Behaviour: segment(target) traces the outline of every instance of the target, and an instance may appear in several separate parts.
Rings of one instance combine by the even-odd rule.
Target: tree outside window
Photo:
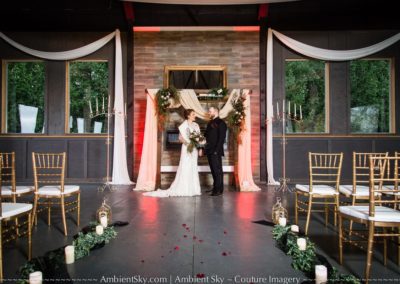
[[[390,79],[391,61],[388,59],[379,59],[375,60],[356,60],[350,62],[350,77],[351,99],[351,133],[386,133],[390,132]]]
[[[5,117],[6,125],[5,132],[10,133],[44,133],[44,97],[45,75],[45,62],[25,62],[19,61],[17,62],[6,62],[6,119]]]
[[[285,91],[286,103],[291,102],[291,111],[293,112],[295,103],[297,106],[297,110],[299,113],[299,105],[301,105],[303,121],[300,123],[287,122],[286,129],[286,133],[323,133],[327,131],[326,127],[325,100],[325,75],[326,65],[324,61],[310,60],[289,60],[285,62]]]
[[[106,114],[107,110],[109,93],[108,92],[108,74],[108,62],[102,61],[75,61],[69,63],[69,133],[107,133],[107,118]]]

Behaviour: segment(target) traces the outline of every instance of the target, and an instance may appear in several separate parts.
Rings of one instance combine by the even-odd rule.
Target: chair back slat
[[[2,158],[1,161],[2,168],[2,172],[0,175],[1,180],[3,185],[11,185],[11,189],[14,193],[16,190],[16,180],[15,159],[15,152],[4,152],[0,154]]]
[[[313,153],[309,152],[309,167],[310,189],[311,193],[313,185],[329,185],[338,189],[340,181],[341,172],[343,157],[343,153]]]
[[[357,186],[358,185],[362,185],[369,186],[370,179],[369,162],[370,164],[369,158],[370,156],[375,157],[384,157],[388,156],[388,152],[374,153],[373,152],[369,153],[353,152],[353,194],[356,194]],[[379,173],[375,171],[375,174],[379,175]]]
[[[64,189],[65,166],[66,162],[66,152],[58,153],[37,153],[33,152],[32,155],[34,178],[35,191],[37,191],[40,186],[47,185],[53,185],[60,186],[63,193]]]
[[[399,174],[400,158],[399,154],[394,156],[378,157],[369,156],[369,161],[370,181],[369,188],[370,192],[369,203],[369,215],[374,218],[375,214],[375,205],[390,204],[394,204],[394,208],[398,209],[399,208],[398,204],[400,204],[400,199],[396,198],[389,200],[386,198],[380,198],[381,194],[391,194],[388,196],[395,196],[400,193],[399,185],[400,179]]]

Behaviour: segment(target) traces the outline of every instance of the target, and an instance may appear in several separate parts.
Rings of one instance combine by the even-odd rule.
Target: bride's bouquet
[[[202,148],[205,146],[206,142],[206,140],[204,136],[200,132],[193,130],[195,131],[189,131],[189,143],[187,146],[187,150],[190,154],[192,152],[194,148]]]

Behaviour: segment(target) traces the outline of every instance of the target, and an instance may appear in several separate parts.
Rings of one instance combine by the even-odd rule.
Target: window
[[[351,99],[351,114],[350,118],[351,124],[351,133],[387,133],[391,131],[391,125],[390,121],[391,113],[391,103],[390,99],[391,95],[391,85],[390,81],[391,65],[391,60],[387,59],[378,59],[374,60],[356,60],[350,62],[350,77]]]
[[[297,115],[299,116],[300,106],[301,108],[303,121],[300,123],[295,123],[291,121],[287,121],[286,132],[289,133],[323,133],[328,132],[326,120],[326,91],[327,89],[325,80],[327,69],[327,65],[324,61],[310,60],[289,60],[285,62],[285,88],[286,104],[290,101],[292,115],[294,112],[294,104],[296,104]],[[286,110],[289,108],[286,105]]]
[[[69,115],[67,128],[69,133],[94,133],[98,134],[107,132],[107,114],[106,116],[109,95],[108,91],[109,79],[108,62],[104,61],[75,61],[69,63]]]
[[[6,87],[3,96],[3,102],[2,133],[44,133],[44,97],[45,75],[45,62],[39,62],[5,61],[5,79],[3,83]]]

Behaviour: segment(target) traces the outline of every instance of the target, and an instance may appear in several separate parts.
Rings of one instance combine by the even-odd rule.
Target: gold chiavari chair
[[[400,193],[395,193],[397,192],[388,191],[390,192],[384,192],[383,194],[387,196],[393,197],[396,200],[398,200],[400,196]],[[388,189],[394,189],[394,185],[392,184],[388,184],[383,186]],[[400,157],[400,153],[399,152],[395,152],[395,157]],[[397,171],[400,176],[400,165],[399,163]],[[396,201],[396,204],[395,202],[394,206],[399,206]]]
[[[0,176],[2,180],[2,192],[1,194],[3,199],[10,199],[14,202],[17,202],[17,198],[26,195],[32,194],[34,190],[34,186],[25,186],[16,184],[16,169],[15,156],[15,152],[11,152],[9,153],[0,153],[0,155],[2,158],[2,172]]]
[[[376,157],[384,157],[388,156],[388,152],[382,153],[367,153],[353,152],[352,169],[352,185],[339,185],[339,192],[348,198],[351,198],[351,205],[355,205],[360,202],[365,204],[369,202],[369,185],[370,181],[369,177],[370,173],[369,164],[369,156]],[[350,235],[352,228],[352,221],[350,221]],[[379,174],[377,171],[375,174]]]
[[[400,181],[398,170],[399,172],[400,157],[387,156],[385,157],[377,157],[369,156],[370,181],[369,190],[369,205],[363,205],[339,206],[339,263],[343,264],[343,243],[349,243],[364,249],[361,243],[366,241],[358,235],[352,235],[343,227],[344,219],[365,225],[367,228],[367,258],[365,272],[365,282],[368,283],[370,275],[370,271],[372,259],[373,247],[376,238],[384,238],[384,263],[386,266],[387,252],[387,238],[397,237],[400,242],[400,211],[389,205],[398,203],[398,200],[385,200],[379,196],[390,192],[398,195],[400,191],[398,186]],[[388,188],[387,185],[392,186],[392,190]]]
[[[77,225],[80,226],[80,187],[76,185],[64,185],[66,161],[66,153],[37,153],[33,152],[32,155],[34,178],[35,193],[33,213],[35,224],[37,220],[38,207],[42,206],[47,209],[48,215],[47,222],[50,227],[51,221],[51,209],[52,205],[59,205],[61,209],[64,234],[67,235],[66,212],[77,211]],[[74,196],[75,200],[71,200]],[[46,200],[42,202],[41,200]]]
[[[13,202],[3,203],[2,200],[0,193],[0,283],[3,279],[2,252],[2,244],[8,242],[26,234],[28,241],[28,260],[30,260],[32,255],[31,228],[31,224],[32,204],[20,203]],[[11,225],[12,221],[22,217],[27,217],[27,220],[25,222],[15,223],[15,225]],[[2,172],[2,156],[0,156],[0,177]],[[18,230],[14,228],[18,226],[19,228],[26,227],[26,231]],[[0,192],[1,194],[2,182],[0,178]]]
[[[298,224],[298,216],[299,212],[307,212],[307,217],[305,229],[305,234],[307,234],[311,216],[311,212],[325,212],[325,222],[327,225],[328,219],[328,214],[329,206],[333,204],[334,210],[334,223],[336,227],[337,208],[339,207],[339,188],[343,155],[343,153],[309,153],[309,185],[296,184],[295,199],[295,223]],[[324,205],[324,210],[312,209],[312,205]]]

